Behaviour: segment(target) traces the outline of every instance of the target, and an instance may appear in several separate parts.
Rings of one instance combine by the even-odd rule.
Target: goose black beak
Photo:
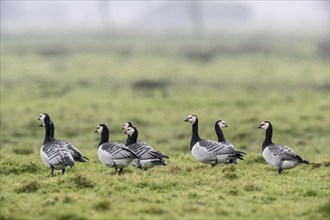
[[[184,122],[188,122],[188,118],[187,117],[184,121]]]
[[[261,125],[257,127],[257,128],[261,128]]]

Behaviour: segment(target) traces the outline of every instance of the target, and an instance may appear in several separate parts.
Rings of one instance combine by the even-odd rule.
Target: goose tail
[[[161,153],[161,158],[164,158],[169,159],[169,156],[162,154]]]
[[[238,154],[247,154],[245,152],[236,150],[235,152]]]
[[[309,161],[305,160],[302,160],[302,163],[309,164],[310,164]]]
[[[247,154],[244,152],[240,151],[236,151],[234,155],[234,157],[238,159],[243,160],[244,154]]]
[[[303,159],[299,156],[297,155],[295,156],[299,159],[298,160],[300,163],[309,164],[309,161]]]
[[[82,157],[78,157],[74,158],[74,161],[79,162],[86,162],[90,160],[86,157],[84,156],[80,156]]]
[[[156,165],[161,165],[166,166],[167,165],[163,159],[161,158],[158,159],[160,160],[155,160],[151,162]]]
[[[64,162],[71,167],[75,166],[74,165],[74,161],[73,158],[69,156],[65,156],[64,158]]]

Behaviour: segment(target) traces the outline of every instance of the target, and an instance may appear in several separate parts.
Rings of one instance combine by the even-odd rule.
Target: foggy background
[[[89,1],[19,1],[1,0],[1,33],[30,32],[46,32],[79,31],[128,33],[132,32],[153,32],[205,34],[227,30],[289,30],[302,31],[307,33],[316,32],[329,33],[329,1],[325,0],[319,1],[208,1],[103,1],[99,0]]]

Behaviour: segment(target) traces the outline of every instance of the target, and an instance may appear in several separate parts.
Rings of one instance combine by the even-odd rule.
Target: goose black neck
[[[125,145],[127,146],[131,144],[131,136],[129,135],[127,135],[126,144]]]
[[[135,130],[131,136],[129,135],[128,135],[126,143],[126,146],[133,144],[137,142],[138,134],[138,130],[135,128],[134,127]]]
[[[198,120],[196,120],[194,124],[192,126],[192,136],[190,146],[190,151],[194,145],[199,141],[202,139],[199,137],[198,130]]]
[[[50,121],[50,136],[55,140],[54,136],[55,130],[55,126],[53,122],[54,121]]]
[[[51,141],[53,141],[53,139],[51,135],[51,122],[49,117],[47,115],[44,120],[45,128],[45,135],[44,139],[43,144],[45,144]]]
[[[103,144],[104,143],[108,142],[109,140],[110,133],[108,128],[105,126],[104,125],[101,135],[101,140],[99,144],[99,146]]]
[[[268,146],[273,143],[272,140],[272,138],[273,130],[271,125],[270,124],[266,131],[265,137],[262,147],[262,151]]]
[[[226,141],[222,130],[218,125],[215,125],[215,130],[218,138],[218,142],[225,142]]]

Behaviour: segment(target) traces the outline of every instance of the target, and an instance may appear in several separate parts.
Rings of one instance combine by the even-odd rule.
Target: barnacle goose
[[[133,127],[133,124],[130,122],[125,122],[122,129],[126,135],[128,133],[126,133],[128,128],[131,127]],[[126,144],[127,146],[127,143],[130,139],[130,137],[131,136],[127,135]]]
[[[109,130],[105,124],[99,124],[97,127],[95,132],[101,134],[101,139],[98,146],[99,146],[98,151],[98,156],[100,161],[107,166],[112,167],[114,167],[117,173],[117,174],[121,174],[123,170],[124,167],[129,166],[134,159],[138,158],[138,156],[123,144],[115,142],[109,142],[109,134],[110,134]]]
[[[273,166],[277,169],[279,174],[285,169],[289,169],[293,168],[302,163],[309,164],[309,162],[305,160],[304,160],[299,156],[291,149],[288,147],[284,145],[276,144],[272,142],[272,137],[273,131],[272,124],[268,121],[263,121],[258,128],[262,128],[262,129],[266,130],[265,138],[263,143],[262,146],[262,153],[263,157],[266,161],[268,163]]]
[[[146,170],[151,168],[157,165],[162,165],[166,166],[166,164],[164,160],[164,158],[168,159],[169,157],[168,156],[161,153],[150,146],[147,143],[143,142],[137,142],[138,135],[138,131],[137,128],[132,126],[133,127],[127,127],[125,132],[128,136],[127,143],[126,141],[126,146],[136,154],[139,158],[134,160],[132,164],[134,166],[142,170]]]
[[[83,156],[81,152],[70,143],[66,141],[60,140],[56,140],[54,137],[55,130],[55,126],[52,120],[50,122],[50,135],[54,140],[62,142],[65,147],[67,147],[72,156],[74,160],[74,161],[79,162],[87,162],[89,159],[87,157]],[[45,123],[43,122],[38,126],[45,126]],[[41,117],[40,119],[41,121],[43,117]]]
[[[224,163],[228,162],[231,158],[237,158],[236,155],[241,152],[237,152],[232,146],[228,145],[218,142],[209,140],[205,140],[200,138],[198,132],[198,117],[195,115],[190,115],[183,121],[192,123],[192,136],[190,144],[190,150],[195,159],[201,162],[214,166],[220,163]]]
[[[218,138],[218,142],[224,144],[224,145],[228,145],[235,149],[237,152],[236,156],[235,158],[231,158],[226,164],[237,164],[237,159],[243,160],[243,155],[241,154],[245,154],[245,152],[239,151],[237,151],[233,144],[230,143],[226,141],[223,133],[222,128],[228,127],[228,126],[224,120],[217,120],[215,124],[215,131]]]
[[[39,118],[39,120],[42,120],[45,126],[45,135],[42,147],[41,146],[40,153],[41,157],[45,165],[51,168],[51,175],[55,174],[54,173],[54,170],[58,170],[62,169],[62,174],[66,173],[65,172],[65,168],[68,166],[73,167],[74,165],[74,160],[69,150],[64,142],[56,140],[51,136],[51,121],[49,115],[45,113],[42,113]]]

